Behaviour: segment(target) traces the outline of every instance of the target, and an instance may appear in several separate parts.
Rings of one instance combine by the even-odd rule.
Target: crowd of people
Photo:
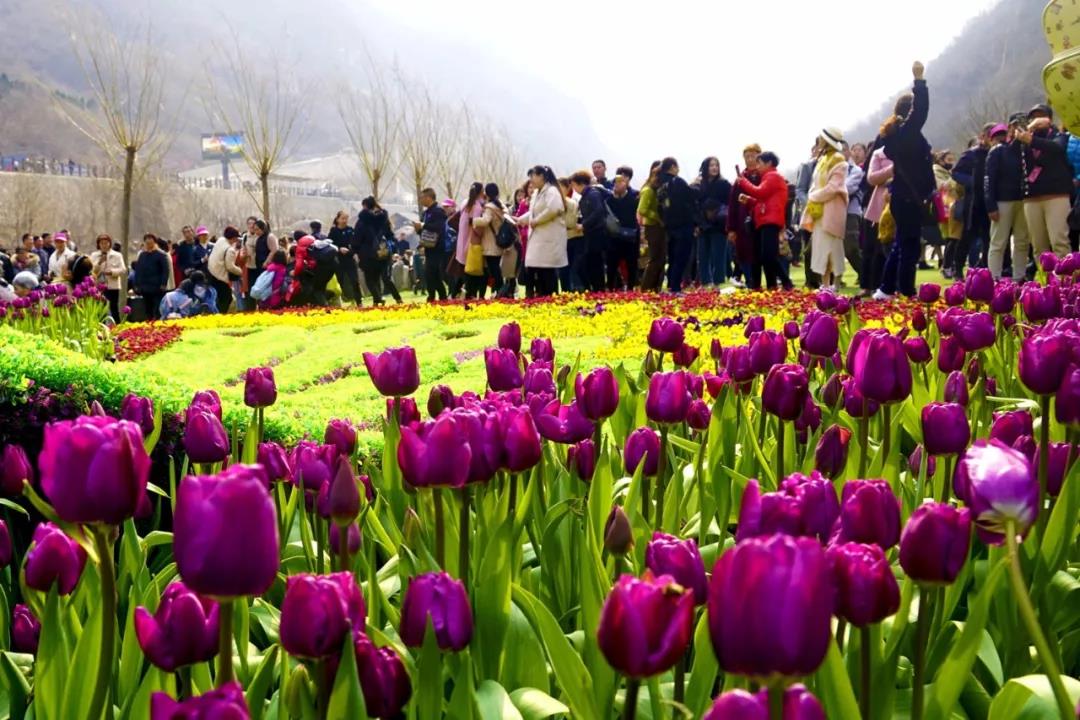
[[[80,255],[66,232],[25,236],[11,255],[0,255],[5,268],[0,292],[21,292],[43,280],[75,284],[91,274],[105,287],[112,315],[119,320],[121,279],[127,274],[129,291],[141,300],[148,318],[350,302],[382,304],[386,293],[400,303],[402,290],[426,296],[428,300],[534,297],[563,292],[640,290],[679,293],[686,287],[793,288],[792,269],[802,267],[806,287],[840,288],[849,265],[856,275],[859,294],[879,300],[916,293],[916,270],[936,267],[945,278],[962,278],[965,265],[988,267],[995,278],[1027,279],[1039,254],[1076,252],[1080,230],[1080,138],[1055,126],[1053,111],[1047,104],[988,122],[958,159],[951,150],[932,148],[922,131],[931,107],[923,65],[914,63],[912,92],[900,97],[873,142],[848,144],[839,128],[825,127],[791,183],[779,173],[780,157],[756,144],[747,145],[732,180],[725,179],[718,158],[706,157],[689,183],[672,156],[653,162],[640,188],[633,187],[634,169],[620,165],[610,177],[604,160],[562,178],[544,164],[529,169],[526,182],[506,198],[495,183],[472,182],[465,200],[442,199],[430,187],[420,192],[420,219],[397,233],[374,197],[364,199],[357,217],[340,210],[325,234],[320,222],[278,238],[263,219],[249,217],[243,230],[229,226],[217,237],[202,226],[185,228],[176,243],[147,232],[130,269],[110,236],[99,235],[91,252]]]

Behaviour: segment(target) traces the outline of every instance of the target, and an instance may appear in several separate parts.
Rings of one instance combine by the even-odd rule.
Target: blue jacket
[[[1080,182],[1080,136],[1070,134],[1067,146],[1067,157],[1072,166],[1074,181]]]
[[[997,212],[999,202],[1011,202],[1023,200],[1023,175],[1021,159],[1017,148],[1007,144],[1001,144],[991,149],[987,157],[986,166],[984,196],[987,213]]]
[[[162,292],[167,287],[172,269],[170,257],[166,253],[156,250],[148,252],[143,250],[138,255],[132,266],[134,275],[133,286],[140,292]]]
[[[922,133],[929,111],[929,94],[926,80],[915,79],[913,86],[913,105],[908,117],[901,122],[899,128],[883,141],[885,155],[894,162],[895,174],[891,187],[892,198],[922,203],[929,199],[936,188],[932,165],[931,147]]]

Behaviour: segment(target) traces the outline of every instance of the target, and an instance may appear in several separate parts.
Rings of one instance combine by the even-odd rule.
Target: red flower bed
[[[149,324],[129,327],[119,331],[116,336],[117,350],[117,360],[122,361],[130,361],[159,351],[180,339],[184,329],[177,325]]]

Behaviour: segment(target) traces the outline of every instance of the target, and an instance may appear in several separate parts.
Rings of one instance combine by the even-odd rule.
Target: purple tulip
[[[896,613],[900,604],[899,588],[884,552],[878,545],[857,543],[834,544],[827,549],[827,555],[832,569],[837,601],[836,615],[857,628],[877,623]]]
[[[692,592],[695,605],[703,605],[707,599],[707,582],[704,564],[696,543],[693,539],[681,540],[673,536],[658,531],[653,533],[652,539],[646,547],[645,558],[646,567],[656,576],[669,575],[679,584]]]
[[[280,444],[272,442],[265,442],[259,444],[257,456],[257,463],[263,466],[271,482],[289,480],[292,476],[292,470],[286,452]]]
[[[346,530],[346,538],[347,548],[349,556],[353,556],[360,550],[362,538],[359,527],[355,522],[349,525]],[[332,555],[336,556],[340,555],[341,549],[341,529],[335,524],[330,524],[329,529],[329,550]]]
[[[1018,373],[1021,380],[1028,389],[1039,395],[1055,394],[1062,384],[1070,364],[1070,344],[1075,341],[1063,334],[1047,332],[1031,334],[1023,340],[1019,355]]]
[[[956,455],[964,451],[971,439],[971,431],[964,406],[957,403],[945,403],[933,402],[924,406],[921,413],[921,421],[925,448],[931,455],[940,456]]]
[[[1074,362],[1068,368],[1064,374],[1055,398],[1055,414],[1057,421],[1063,425],[1069,425],[1076,426],[1080,425],[1080,365]]]
[[[969,402],[969,396],[967,380],[962,372],[958,371],[953,371],[947,377],[944,389],[944,398],[947,403],[955,403],[966,407]]]
[[[504,446],[501,428],[496,415],[491,415],[478,409],[474,410],[460,409],[453,413],[459,435],[467,444],[470,450],[469,470],[465,484],[487,483],[502,466]]]
[[[843,384],[847,376],[840,372],[834,372],[828,379],[821,390],[821,401],[827,408],[835,408],[841,400],[843,396]]]
[[[401,618],[399,634],[403,643],[409,647],[422,647],[428,622],[432,625],[439,648],[445,650],[460,651],[469,645],[473,632],[472,611],[464,585],[444,572],[422,574],[412,578],[405,593],[401,608]]]
[[[208,406],[192,404],[187,410],[183,441],[184,447],[191,462],[207,464],[222,462],[230,455],[230,441],[222,422]]]
[[[921,307],[916,307],[913,311],[911,317],[911,327],[917,332],[922,332],[927,329],[928,325],[926,314]]]
[[[242,687],[237,682],[232,681],[199,696],[180,701],[174,700],[164,692],[154,692],[151,697],[150,720],[247,720],[250,716]]]
[[[684,657],[693,633],[694,593],[684,590],[669,574],[656,577],[647,570],[640,580],[631,575],[622,575],[609,593],[601,612],[597,634],[598,646],[610,665],[625,676],[640,679],[657,675],[671,668]]]
[[[31,654],[36,654],[38,647],[41,630],[41,624],[27,605],[19,603],[14,606],[11,628],[12,646],[16,652]]]
[[[776,416],[782,421],[793,421],[799,417],[809,394],[809,379],[805,368],[799,365],[787,364],[773,366],[764,382],[762,393],[762,406],[765,411]]]
[[[464,486],[468,477],[472,458],[472,451],[469,444],[461,438],[463,428],[452,414],[442,414],[436,420],[421,424],[417,429],[407,427],[403,428],[397,451],[397,460],[405,481],[413,487],[444,487],[459,488]]]
[[[41,486],[60,518],[70,523],[104,523],[116,525],[133,516],[146,492],[146,486],[151,464],[143,445],[143,437],[138,425],[128,421],[98,416],[83,416],[73,420],[50,423],[45,427],[43,445],[39,460]]]
[[[137,607],[134,612],[134,628],[138,642],[144,653],[153,665],[167,672],[173,672],[183,666],[209,661],[218,652],[219,608],[217,603],[193,592],[181,582],[172,582],[164,591],[157,609],[152,615],[145,607]]]
[[[708,429],[711,419],[711,411],[707,403],[700,399],[694,399],[691,404],[688,412],[687,419],[688,426],[692,429],[701,432]]]
[[[913,477],[918,477],[921,468],[922,454],[925,448],[921,445],[917,445],[915,449],[909,457],[908,462],[909,470]],[[932,477],[936,471],[936,459],[933,455],[929,455],[927,462],[927,476]]]
[[[432,387],[429,396],[427,408],[430,417],[433,419],[437,417],[445,410],[449,410],[454,408],[456,404],[456,399],[452,389],[445,385],[437,385]]]
[[[9,530],[7,524],[4,520],[0,520],[0,570],[10,564],[13,558],[13,548]]]
[[[496,392],[502,392],[514,390],[521,388],[523,381],[522,371],[518,355],[512,351],[493,348],[485,348],[484,354],[488,386]]]
[[[580,479],[585,482],[590,482],[594,475],[596,464],[596,448],[593,440],[584,440],[568,448],[567,461],[567,467]]]
[[[784,478],[777,492],[761,494],[756,480],[749,481],[742,497],[736,539],[740,541],[747,538],[780,533],[789,535],[814,537],[822,541],[827,538],[841,510],[833,485],[815,470],[809,477],[797,473]]]
[[[811,674],[820,666],[831,640],[831,617],[834,605],[834,587],[827,557],[818,542],[808,538],[795,538],[785,535],[773,535],[768,537],[746,539],[722,554],[714,568],[710,584],[707,615],[712,643],[719,665],[725,672],[761,677],[778,675],[794,676]]]
[[[800,346],[813,357],[830,357],[837,351],[839,339],[839,326],[836,318],[819,311],[809,311],[803,321],[800,336]]]
[[[665,424],[673,424],[680,423],[686,420],[692,398],[688,385],[686,373],[682,370],[668,373],[654,373],[650,379],[646,400],[646,414],[649,419],[655,422]]]
[[[499,411],[499,422],[502,432],[502,440],[504,445],[502,459],[506,470],[513,473],[525,472],[539,463],[542,453],[541,438],[531,413],[526,407],[507,407]]]
[[[328,575],[297,574],[288,577],[280,617],[280,641],[286,651],[295,656],[310,659],[321,659],[338,654],[348,633],[360,634],[364,631],[366,611],[363,595],[351,572],[340,572]]]
[[[330,444],[319,445],[310,441],[301,441],[294,447],[290,457],[290,463],[292,470],[292,482],[298,487],[310,492],[315,492],[330,480],[334,471],[336,461],[339,454],[338,448]]]
[[[551,340],[544,338],[536,338],[531,341],[530,350],[530,356],[533,362],[546,362],[553,363],[555,358],[555,352]]]
[[[672,355],[673,362],[676,367],[685,368],[691,367],[697,360],[700,354],[700,350],[695,346],[689,345],[684,342]]]
[[[520,325],[516,322],[510,322],[503,325],[499,331],[497,344],[500,349],[509,350],[516,354],[520,354],[522,338]]]
[[[525,371],[523,385],[523,391],[527,394],[550,394],[554,395],[556,392],[556,386],[554,378],[550,370],[544,367],[539,367],[534,364]]]
[[[220,420],[222,420],[222,405],[219,394],[213,389],[199,391],[195,393],[189,406],[200,406],[206,408]]]
[[[334,446],[339,454],[346,456],[351,456],[355,450],[357,442],[357,432],[355,427],[349,419],[331,419],[326,426],[324,433],[324,444]]]
[[[5,446],[3,453],[0,457],[0,493],[9,496],[17,496],[23,493],[24,481],[33,483],[34,477],[33,467],[22,447],[18,445],[10,444]]]
[[[956,337],[950,336],[946,336],[941,338],[938,349],[937,364],[939,371],[946,373],[963,370],[966,358],[966,353],[961,343]]]
[[[538,415],[534,414],[534,419],[540,435],[546,439],[562,444],[573,444],[592,437],[595,427],[593,423],[585,417],[578,406],[576,401],[572,401],[569,405],[563,405],[557,400],[552,400]]]
[[[947,585],[955,581],[967,559],[970,545],[971,527],[971,513],[967,508],[959,509],[947,504],[928,502],[917,507],[905,526],[900,540],[899,559],[904,572],[915,581],[923,585]]]
[[[273,583],[278,572],[279,544],[276,511],[268,489],[268,483],[264,469],[257,465],[233,465],[218,475],[185,477],[181,482],[177,491],[174,527],[173,549],[179,572],[186,586],[199,594],[221,598],[262,595]]]
[[[967,274],[964,287],[967,298],[976,303],[989,303],[992,299],[995,287],[993,276],[988,268],[970,268]]]
[[[765,317],[758,315],[756,316],[751,316],[746,322],[744,330],[744,337],[748,339],[755,333],[763,331],[765,328]]]
[[[960,317],[957,322],[954,335],[964,349],[969,352],[974,352],[991,347],[996,339],[996,330],[993,318],[989,313],[988,312],[971,313]]]
[[[1041,323],[1061,315],[1062,307],[1059,287],[1052,285],[1042,286],[1037,283],[1026,283],[1023,288],[1020,297],[1020,305],[1027,319],[1032,323]]]
[[[744,690],[729,691],[719,696],[702,720],[769,720],[769,712],[767,690],[762,689],[755,696]],[[802,684],[794,684],[785,690],[783,704],[783,720],[827,720],[824,710],[818,700]]]
[[[86,563],[87,556],[85,550],[53,523],[43,522],[36,527],[33,534],[33,542],[26,554],[24,570],[26,586],[46,593],[56,582],[59,595],[68,595],[75,589]]]
[[[898,542],[900,531],[900,503],[885,480],[854,480],[845,484],[842,492],[839,531],[839,542],[872,543],[878,545],[886,551]]]
[[[1034,434],[1032,416],[1028,410],[1016,410],[1007,412],[994,413],[990,433],[990,439],[995,439],[1011,447],[1018,438],[1025,435],[1030,436]]]
[[[624,460],[626,469],[630,476],[634,474],[643,458],[645,462],[642,474],[647,477],[655,476],[658,470],[660,455],[660,444],[659,437],[654,429],[647,427],[641,427],[630,433],[627,438],[624,450]]]
[[[944,289],[944,299],[948,306],[957,307],[963,305],[966,299],[964,285],[959,281]]]
[[[1065,478],[1076,459],[1077,454],[1072,444],[1065,442],[1058,443],[1052,442],[1048,447],[1047,493],[1052,497],[1057,497],[1060,493]],[[1036,446],[1032,464],[1033,468],[1039,468],[1041,448]]]
[[[412,690],[409,676],[401,659],[391,647],[376,648],[369,638],[363,634],[357,634],[354,640],[355,657],[367,715],[382,720],[388,720],[402,716],[402,711],[412,695]]]
[[[905,339],[903,343],[905,351],[910,361],[917,364],[923,364],[929,362],[932,358],[932,354],[929,346],[926,340],[922,337],[917,336]]]
[[[932,283],[922,283],[918,289],[918,298],[920,302],[927,304],[932,304],[938,301],[941,295],[941,289],[940,285]]]
[[[766,375],[774,365],[781,364],[786,361],[788,349],[787,342],[782,334],[772,331],[762,331],[753,334],[749,340],[749,360],[751,369],[755,375]]]
[[[1011,281],[1002,280],[995,288],[990,304],[991,311],[998,315],[1004,315],[1012,313],[1016,303],[1017,294],[1019,289],[1016,284]]]
[[[872,417],[877,413],[880,407],[879,403],[863,396],[854,378],[847,378],[842,382],[845,412],[853,418]]]
[[[629,519],[621,506],[614,504],[605,523],[604,534],[604,547],[607,552],[620,557],[630,552],[634,544],[632,528]]]
[[[1058,260],[1057,255],[1053,252],[1048,251],[1041,253],[1038,257],[1038,261],[1041,269],[1047,273],[1053,273],[1056,267]]]
[[[815,450],[815,469],[828,479],[835,479],[840,476],[846,465],[850,440],[852,432],[837,423],[827,428],[821,436]]]
[[[247,369],[245,377],[244,400],[245,405],[252,408],[262,408],[272,406],[277,400],[277,389],[272,367],[255,367]]]
[[[754,379],[755,375],[750,362],[750,350],[748,346],[737,346],[730,349],[725,360],[725,368],[732,381],[738,384],[748,383]]]
[[[954,491],[969,507],[981,538],[990,545],[1003,543],[1007,524],[1012,521],[1018,534],[1024,534],[1035,521],[1038,514],[1039,484],[1030,461],[1024,454],[995,440],[978,440],[960,457],[954,478]]]
[[[153,433],[155,426],[154,407],[151,399],[128,393],[124,397],[121,403],[120,418],[132,422],[139,426],[144,438],[149,438]]]
[[[351,460],[345,456],[338,456],[335,472],[328,484],[328,515],[336,525],[344,526],[352,523],[359,514],[361,507],[360,493],[357,480],[353,472]]]
[[[795,340],[799,338],[800,334],[800,324],[793,320],[785,323],[783,329],[783,333],[786,339],[791,340]]]
[[[601,421],[614,414],[618,407],[619,399],[619,385],[612,370],[605,366],[593,369],[587,376],[578,375],[575,384],[575,397],[579,408],[586,418],[596,421]]]
[[[719,339],[713,338],[710,342],[710,355],[715,362],[720,363],[724,357],[724,349]]]
[[[900,338],[883,331],[871,333],[859,346],[853,361],[853,376],[860,392],[867,398],[884,404],[902,401],[910,395],[912,384],[911,367]]]
[[[666,317],[653,319],[648,335],[647,341],[650,348],[659,352],[674,353],[683,345],[685,333],[683,325],[676,321]]]
[[[367,371],[377,390],[384,396],[402,396],[411,395],[419,387],[420,381],[419,370],[415,350],[411,347],[390,348],[378,354],[364,352],[363,357]]]

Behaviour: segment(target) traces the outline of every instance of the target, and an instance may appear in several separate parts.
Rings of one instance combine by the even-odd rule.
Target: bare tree
[[[397,84],[368,54],[367,59],[368,88],[360,89],[349,86],[343,87],[339,94],[338,111],[345,130],[356,154],[363,173],[370,185],[372,196],[379,200],[383,185],[395,176],[399,167],[403,120],[405,113]]]
[[[436,134],[434,142],[435,158],[434,162],[436,178],[449,199],[455,198],[465,182],[473,162],[473,144],[471,138],[479,125],[466,105],[457,109],[442,104],[439,114],[440,120],[436,127]]]
[[[61,99],[56,100],[59,107],[75,126],[100,147],[110,160],[122,168],[120,239],[125,262],[129,260],[133,190],[149,169],[159,163],[168,149],[174,136],[173,127],[163,125],[168,116],[164,108],[165,72],[160,60],[161,55],[148,24],[143,42],[121,41],[110,28],[101,23],[82,18],[70,34],[72,50],[83,70],[96,110],[87,110]],[[122,294],[126,294],[126,276],[122,276]]]
[[[45,212],[45,180],[42,176],[32,173],[5,173],[5,184],[8,190],[4,204],[6,225],[10,226],[13,239],[18,239],[24,232],[32,232],[43,223]]]
[[[232,41],[214,53],[221,64],[207,66],[208,93],[202,98],[208,118],[220,131],[233,133],[238,132],[244,135],[243,160],[257,179],[261,194],[261,200],[248,191],[267,223],[273,226],[270,197],[270,180],[275,170],[288,161],[301,143],[307,126],[303,112],[307,106],[291,74],[283,72],[281,57],[275,53],[261,54],[257,60],[244,52],[244,45],[234,31]]]
[[[476,129],[473,144],[475,148],[475,163],[473,167],[473,173],[476,178],[484,182],[494,182],[512,198],[512,188],[522,179],[524,163],[520,151],[514,144],[505,128],[488,126]]]
[[[435,167],[440,131],[439,104],[428,87],[409,80],[398,70],[396,74],[399,86],[415,88],[408,94],[401,125],[400,142],[400,155],[403,168],[411,182],[419,214],[424,214],[419,202],[421,190],[429,183]]]

